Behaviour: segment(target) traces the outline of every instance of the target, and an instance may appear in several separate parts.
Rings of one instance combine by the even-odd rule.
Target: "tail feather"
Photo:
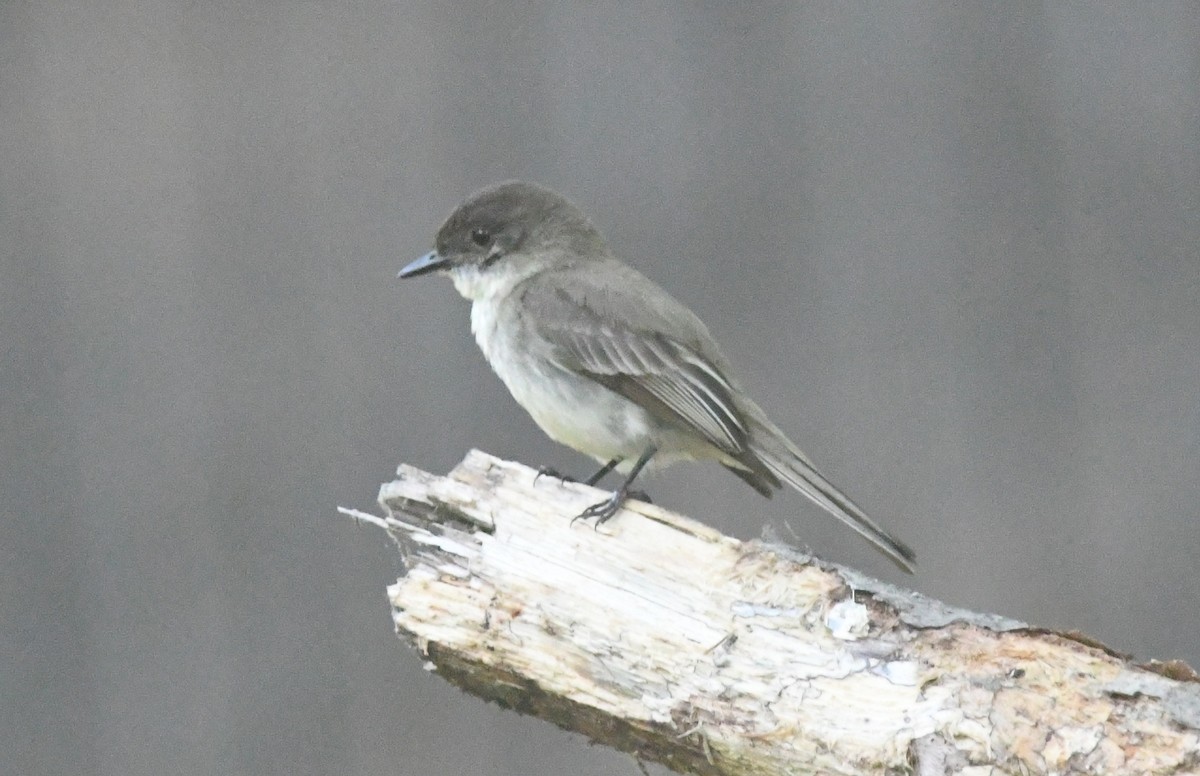
[[[915,554],[911,548],[890,535],[816,469],[811,462],[781,431],[768,421],[758,408],[754,407],[757,412],[750,412],[752,426],[747,446],[771,473],[803,494],[864,537],[906,572],[913,573],[915,566]]]
[[[781,481],[773,474],[756,458],[754,462],[755,468],[743,468],[747,466],[742,460],[735,464],[725,463],[726,468],[744,481],[766,498],[771,498],[775,490],[779,489],[782,485]]]

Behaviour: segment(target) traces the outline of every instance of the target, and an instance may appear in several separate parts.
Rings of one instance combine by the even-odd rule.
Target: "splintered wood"
[[[467,691],[686,774],[1179,774],[1200,772],[1200,680],[1182,663],[1141,666],[1080,636],[1036,629],[1005,618],[960,610],[786,548],[732,539],[706,526],[649,504],[634,502],[598,530],[570,518],[606,494],[474,451],[445,478],[404,466],[379,495],[387,517],[356,516],[385,527],[402,548],[407,573],[388,589],[397,629],[421,650],[430,669]]]

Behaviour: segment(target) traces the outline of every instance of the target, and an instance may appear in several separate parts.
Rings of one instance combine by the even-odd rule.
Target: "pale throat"
[[[516,284],[528,277],[531,271],[516,271],[510,264],[502,264],[484,269],[475,264],[458,265],[448,272],[458,293],[465,298],[473,301],[502,298],[508,294]]]
[[[469,300],[475,301],[490,295],[493,289],[494,283],[485,273],[481,273],[476,265],[461,265],[451,269],[449,273],[455,287],[459,294]]]
[[[490,361],[494,355],[496,328],[501,307],[514,288],[535,270],[531,267],[519,272],[509,263],[482,269],[477,265],[462,265],[452,268],[449,273],[456,289],[465,298],[472,301],[471,318],[471,329],[479,346]]]

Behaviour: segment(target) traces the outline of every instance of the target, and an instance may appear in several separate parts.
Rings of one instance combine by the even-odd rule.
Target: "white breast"
[[[549,437],[602,462],[614,459],[625,459],[625,469],[654,440],[662,451],[655,462],[664,464],[676,459],[695,457],[684,439],[676,440],[674,434],[660,425],[641,407],[595,382],[560,367],[550,359],[547,345],[536,342],[534,334],[511,307],[513,290],[525,277],[492,272],[480,273],[472,267],[462,267],[451,272],[456,288],[465,297],[472,300],[471,329],[477,343],[491,366],[518,402]]]

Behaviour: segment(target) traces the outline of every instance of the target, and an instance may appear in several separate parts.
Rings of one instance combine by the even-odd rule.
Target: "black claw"
[[[573,525],[576,520],[596,518],[595,528],[610,519],[619,511],[627,496],[624,491],[618,490],[604,501],[592,505],[571,520]]]
[[[595,528],[610,519],[619,511],[623,503],[631,495],[630,486],[633,481],[657,451],[656,445],[650,445],[641,455],[630,471],[619,489],[613,493],[607,500],[594,504],[571,520],[572,526],[576,520],[596,518]],[[591,486],[620,463],[620,459],[613,459],[608,463],[595,475],[586,482]],[[641,500],[650,500],[646,498]]]
[[[559,479],[561,483],[574,482],[578,481],[567,475],[563,474],[553,467],[545,466],[540,466],[534,480],[534,485],[536,485],[541,476],[547,476]]]

